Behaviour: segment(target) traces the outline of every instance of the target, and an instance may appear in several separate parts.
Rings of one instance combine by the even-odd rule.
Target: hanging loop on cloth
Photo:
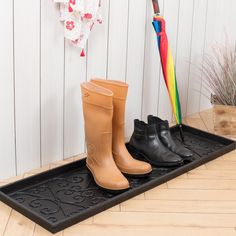
[[[80,56],[82,57],[86,57],[85,56],[84,48],[81,52]]]

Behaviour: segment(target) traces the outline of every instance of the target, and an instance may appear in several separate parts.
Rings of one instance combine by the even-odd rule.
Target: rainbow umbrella
[[[163,75],[165,82],[169,95],[172,107],[176,122],[178,125],[180,129],[180,133],[182,141],[184,141],[184,138],[182,128],[182,120],[181,107],[180,103],[177,83],[176,76],[175,67],[173,57],[170,49],[166,32],[166,23],[164,19],[160,14],[159,6],[157,0],[152,0],[155,15],[154,15],[152,24],[154,28],[157,35],[157,42],[159,50],[160,55],[163,74]]]

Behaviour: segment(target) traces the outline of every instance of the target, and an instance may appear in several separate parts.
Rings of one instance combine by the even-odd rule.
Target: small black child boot
[[[143,158],[153,165],[163,167],[169,167],[178,166],[183,164],[183,159],[179,156],[171,151],[163,145],[158,136],[156,128],[156,124],[146,124],[145,122],[137,120],[134,120],[134,131],[131,138],[129,143],[127,146],[128,149],[131,154],[139,158],[139,157]]]

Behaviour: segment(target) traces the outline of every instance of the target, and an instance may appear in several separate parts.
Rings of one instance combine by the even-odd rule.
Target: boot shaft
[[[113,118],[113,124],[116,125],[116,124],[120,125],[124,124],[125,116],[125,110],[126,100],[128,89],[128,84],[124,83],[124,82],[112,80],[96,79],[91,79],[91,82],[105,88],[109,90],[113,93],[113,105],[114,109]]]
[[[125,82],[111,80],[97,79],[92,79],[91,82],[108,89],[113,92],[113,105],[114,109],[113,116],[113,123],[112,121],[113,127],[112,131],[113,133],[113,144],[119,144],[119,142],[117,141],[124,142],[124,135],[125,115],[125,110],[126,100],[128,89],[128,84],[124,83]]]
[[[115,99],[126,100],[128,89],[128,84],[124,82],[120,81],[113,80],[97,79],[91,79],[91,82],[107,89],[111,91],[112,91],[114,100]]]
[[[88,156],[96,158],[96,154],[107,156],[111,155],[112,137],[112,128],[113,106],[113,93],[106,89],[88,82],[81,84],[82,97],[83,105],[83,109],[85,128],[85,137],[86,139]]]

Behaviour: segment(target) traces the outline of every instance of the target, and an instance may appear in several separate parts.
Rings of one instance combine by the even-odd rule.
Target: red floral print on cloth
[[[73,12],[73,7],[72,9],[71,5],[75,5],[76,1],[77,0],[69,0],[68,9],[69,12]]]
[[[64,22],[64,34],[65,38],[69,39],[73,44],[82,49],[82,53],[88,38],[93,27],[95,23],[98,24],[102,24],[101,11],[101,0],[52,0],[60,4],[60,20]]]
[[[71,31],[72,30],[73,30],[75,26],[73,21],[67,21],[66,24],[66,28]]]
[[[84,18],[87,19],[91,19],[93,17],[91,13],[86,13],[85,15],[84,13]]]

